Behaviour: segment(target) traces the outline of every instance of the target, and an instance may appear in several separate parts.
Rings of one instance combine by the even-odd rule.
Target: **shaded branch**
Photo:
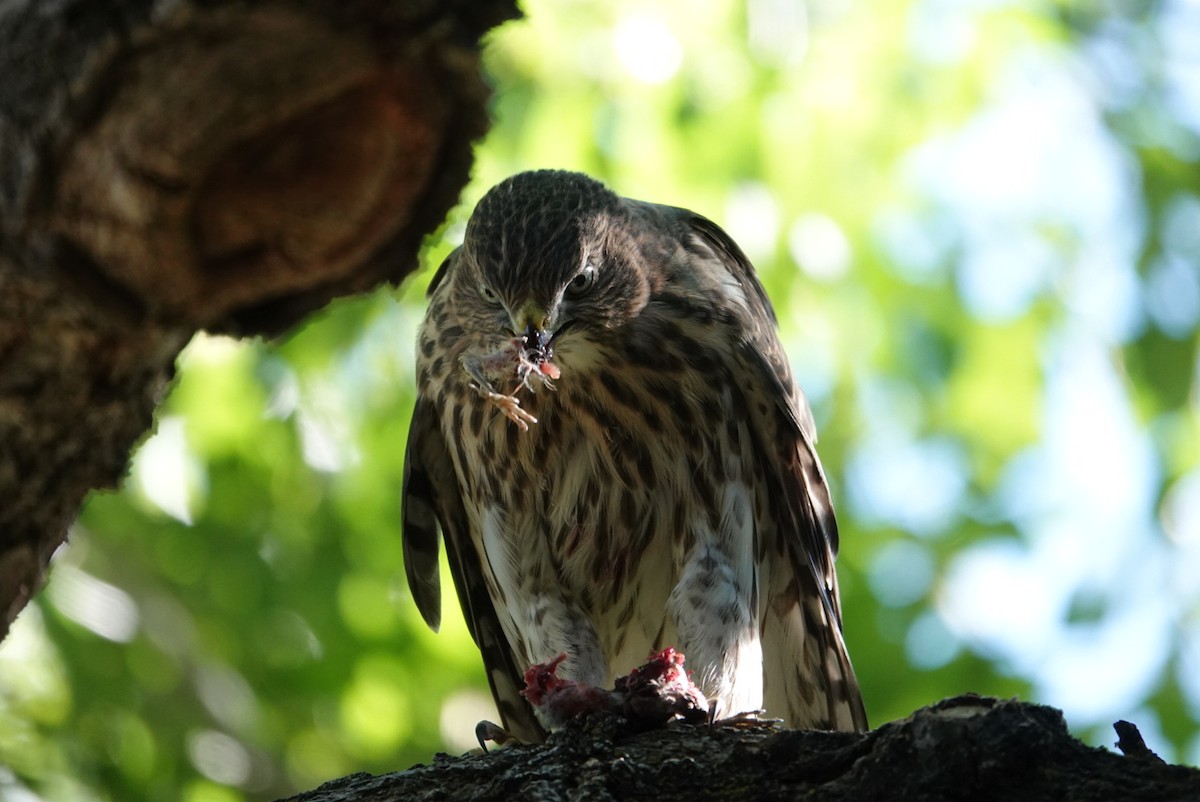
[[[1200,770],[1135,759],[1085,745],[1068,734],[1061,712],[1049,707],[970,695],[947,700],[864,734],[678,726],[626,738],[619,737],[617,720],[584,720],[553,734],[545,745],[509,747],[488,754],[453,757],[438,754],[432,764],[382,776],[355,774],[292,798],[288,802],[325,802],[453,799],[457,802],[509,799],[546,800],[748,800],[818,798],[824,800],[902,799],[906,800],[997,799],[1056,802],[1064,800],[1153,800],[1200,799]]]

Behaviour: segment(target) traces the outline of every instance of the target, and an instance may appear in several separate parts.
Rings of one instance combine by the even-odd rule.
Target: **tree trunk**
[[[762,727],[743,729],[676,726],[622,739],[616,719],[585,719],[553,734],[545,745],[513,747],[461,758],[438,755],[431,764],[384,776],[353,775],[292,798],[288,802],[406,801],[556,800],[645,802],[815,799],[826,800],[1019,800],[1029,802],[1140,800],[1200,800],[1200,770],[1168,765],[1146,750],[1129,749],[1126,756],[1086,746],[1069,735],[1060,711],[1042,706],[965,695],[942,702],[866,734],[784,730]]]
[[[178,352],[198,329],[244,335],[277,334],[333,298],[401,279],[415,267],[420,240],[442,220],[468,178],[472,142],[486,131],[488,91],[479,74],[479,36],[516,12],[513,0],[370,2],[283,0],[269,3],[187,0],[0,0],[0,424],[0,638],[36,588],[88,490],[113,486],[123,476],[131,448],[147,429]]]

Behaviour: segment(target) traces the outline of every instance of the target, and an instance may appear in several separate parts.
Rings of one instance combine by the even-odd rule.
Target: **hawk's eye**
[[[499,305],[501,300],[497,293],[489,286],[485,283],[481,282],[479,286],[479,292],[484,301],[491,305]]]
[[[579,297],[588,291],[593,285],[595,280],[596,270],[594,266],[589,263],[570,281],[565,289],[565,295],[569,297]]]

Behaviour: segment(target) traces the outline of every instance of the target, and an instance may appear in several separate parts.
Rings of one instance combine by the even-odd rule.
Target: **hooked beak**
[[[546,351],[553,336],[553,331],[548,330],[549,317],[545,309],[535,302],[531,300],[525,302],[513,316],[513,332],[523,340],[523,344],[526,349],[542,352]]]
[[[545,353],[548,350],[553,333],[536,327],[532,324],[528,324],[522,333],[523,343],[526,349]]]

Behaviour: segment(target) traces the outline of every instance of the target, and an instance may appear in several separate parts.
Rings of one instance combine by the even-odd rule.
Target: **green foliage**
[[[429,633],[407,595],[399,543],[398,498],[413,383],[412,354],[425,281],[453,246],[472,204],[489,185],[522,168],[563,166],[595,174],[629,196],[690,207],[725,225],[758,265],[821,429],[821,451],[839,504],[845,630],[875,724],[963,690],[1062,704],[1080,736],[1105,744],[1113,717],[1134,718],[1166,757],[1200,760],[1200,503],[1200,418],[1196,398],[1200,178],[1196,63],[1180,56],[1200,25],[1181,5],[1057,3],[1032,7],[905,0],[860,4],[714,0],[599,3],[529,1],[526,19],[495,32],[487,53],[497,125],[484,144],[463,204],[426,247],[426,272],[399,288],[336,303],[278,344],[197,337],[180,360],[180,377],[158,412],[158,431],[139,448],[123,490],[91,498],[45,589],[0,650],[0,790],[30,787],[47,799],[182,799],[197,802],[273,798],[356,770],[386,772],[469,746],[475,721],[490,716],[481,666],[445,579],[443,632]],[[1091,676],[1110,662],[1121,676]]]

